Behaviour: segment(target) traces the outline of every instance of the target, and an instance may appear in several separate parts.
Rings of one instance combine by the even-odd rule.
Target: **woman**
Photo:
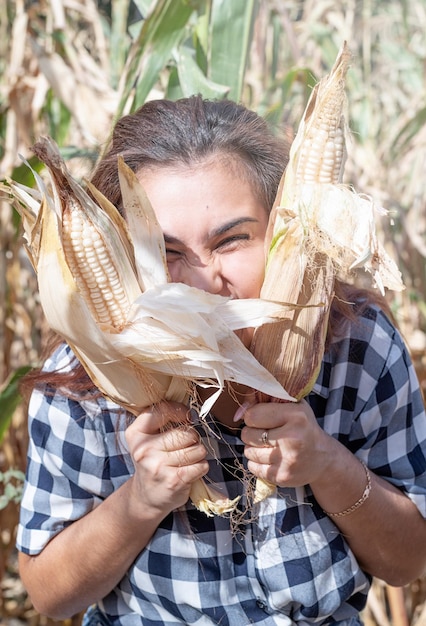
[[[423,574],[426,562],[426,459],[426,421],[419,386],[404,343],[387,315],[385,304],[369,292],[338,283],[328,332],[327,349],[317,382],[306,400],[299,403],[255,403],[254,391],[230,386],[214,406],[207,430],[182,404],[148,407],[128,426],[120,411],[92,388],[66,346],[59,346],[36,378],[30,406],[30,436],[29,463],[18,540],[21,576],[38,611],[63,620],[93,604],[86,622],[120,625],[222,624],[231,626],[289,624],[359,624],[372,575],[400,586]],[[264,274],[264,240],[268,217],[287,158],[287,148],[254,113],[231,102],[209,102],[195,97],[174,102],[153,101],[117,122],[109,149],[91,180],[118,208],[121,202],[117,173],[117,154],[121,154],[145,187],[165,236],[171,280],[233,298],[258,297]],[[203,476],[221,486],[231,498],[246,493],[246,470],[279,486],[275,495],[246,512],[242,496],[240,518],[208,517],[188,501],[191,484]],[[249,346],[248,330],[240,338]]]

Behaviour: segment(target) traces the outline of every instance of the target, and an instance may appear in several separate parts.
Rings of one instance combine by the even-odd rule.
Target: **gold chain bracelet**
[[[370,471],[365,463],[361,459],[360,461],[366,474],[367,483],[363,492],[361,496],[353,505],[346,509],[340,512],[334,513],[324,511],[330,518],[337,517],[342,517],[350,514],[362,506],[364,502],[368,499],[372,488]]]

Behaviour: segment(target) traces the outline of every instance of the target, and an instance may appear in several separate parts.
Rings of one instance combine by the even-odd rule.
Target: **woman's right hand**
[[[127,429],[125,435],[129,450],[135,466],[131,492],[134,496],[135,509],[140,509],[146,517],[147,506],[155,516],[161,513],[165,516],[172,510],[181,506],[187,502],[192,484],[207,473],[206,449],[201,442],[198,434],[191,424],[187,407],[179,403],[162,402],[143,411]]]
[[[52,538],[38,556],[20,554],[20,570],[21,578],[31,596],[34,605],[39,612],[56,620],[68,619],[106,595],[119,583],[139,554],[151,539],[159,524],[173,509],[186,503],[193,482],[207,473],[206,451],[189,419],[187,407],[179,404],[164,402],[142,412],[127,429],[125,435],[135,466],[135,474],[88,513],[67,526]],[[67,566],[58,577],[58,567],[67,562]]]

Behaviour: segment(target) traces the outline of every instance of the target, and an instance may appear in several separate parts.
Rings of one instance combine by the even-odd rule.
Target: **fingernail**
[[[233,418],[233,422],[237,422],[243,419],[245,413],[250,406],[252,406],[252,402],[246,401],[240,406],[239,407],[236,411]]]

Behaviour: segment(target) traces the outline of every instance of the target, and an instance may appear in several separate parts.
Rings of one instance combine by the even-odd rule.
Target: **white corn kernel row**
[[[296,184],[311,183],[324,183],[337,184],[341,182],[345,155],[344,132],[341,125],[338,126],[332,125],[327,129],[324,120],[319,128],[311,128],[310,134],[304,141],[301,147],[297,169],[296,178]]]
[[[63,245],[67,262],[76,282],[77,286],[96,321],[101,324],[107,324],[118,330],[123,327],[130,304],[122,287],[120,279],[102,238],[93,224],[83,217],[80,207],[75,203],[69,202],[63,213]]]

